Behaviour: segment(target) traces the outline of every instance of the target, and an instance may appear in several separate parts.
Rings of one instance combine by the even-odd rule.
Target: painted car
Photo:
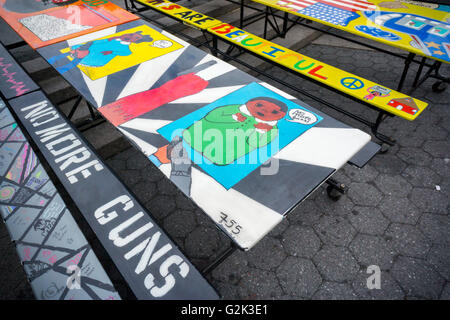
[[[419,111],[419,109],[416,104],[412,98],[396,98],[398,99],[393,99],[389,101],[388,105],[397,109],[413,115]]]

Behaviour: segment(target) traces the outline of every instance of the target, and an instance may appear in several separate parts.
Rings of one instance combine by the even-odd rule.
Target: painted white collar
[[[272,121],[266,121],[258,118],[252,115],[249,111],[245,104],[242,104],[239,108],[240,112],[248,116],[253,117],[254,117],[256,121],[260,123],[264,123],[269,125],[273,127],[274,126],[278,123],[277,122],[276,120]]]

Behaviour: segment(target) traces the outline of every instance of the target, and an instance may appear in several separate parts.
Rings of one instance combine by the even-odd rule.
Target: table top
[[[403,50],[448,63],[450,62],[450,13],[440,6],[436,5],[425,6],[413,1],[369,0],[252,0],[252,1],[305,18],[354,34],[392,46]]]
[[[247,74],[168,33],[143,21],[138,20],[42,48],[37,51],[61,73],[63,77],[138,148],[182,191],[202,209],[243,249],[249,249],[281,221],[283,217],[342,166],[371,140],[368,134],[345,125],[288,94]]]
[[[34,49],[64,40],[123,23],[138,19],[138,17],[114,4],[108,1],[76,0],[64,0],[60,1],[40,0],[0,0],[0,16]]]

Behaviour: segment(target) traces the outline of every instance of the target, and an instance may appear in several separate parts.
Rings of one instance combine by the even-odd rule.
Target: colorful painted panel
[[[448,49],[450,45],[450,13],[439,9],[432,5],[425,6],[419,2],[413,1],[367,0],[251,0],[260,3],[305,18],[380,42],[411,52],[449,63],[450,59],[450,53]]]
[[[61,73],[63,73],[77,66],[92,81],[134,66],[146,61],[166,54],[184,47],[178,43],[155,31],[147,26],[143,25],[97,39],[68,47],[59,51],[62,53],[47,61],[54,66],[59,60],[64,60],[68,63],[55,68]]]
[[[37,85],[27,74],[14,59],[0,43],[0,91],[6,99],[10,99],[38,89]]]
[[[307,77],[325,84],[331,87],[386,111],[408,120],[413,120],[426,108],[428,104],[422,101],[410,97],[400,92],[384,87],[373,82],[316,60],[271,42],[225,23],[207,30],[211,33],[229,42],[237,45],[259,55],[264,59],[268,59],[297,72]],[[413,108],[404,108],[399,105],[393,105],[390,101],[401,99],[409,99]]]
[[[179,137],[183,142],[183,147],[191,161],[205,171],[225,188],[229,189],[253,171],[262,165],[278,152],[302,134],[321,121],[321,117],[296,104],[259,84],[254,82],[239,89],[159,129],[158,133],[170,142]],[[242,146],[229,139],[227,131],[232,131],[232,138],[241,139],[240,133],[244,141]],[[304,116],[301,120],[296,118],[296,114]]]
[[[221,21],[184,7],[169,1],[163,0],[135,0],[138,2],[146,6],[150,7],[159,11],[163,13],[192,26],[203,30],[221,23]]]
[[[46,300],[81,300],[91,299],[118,300],[120,297],[77,224],[66,206],[4,103],[0,101],[0,215],[5,223],[17,250],[36,298]]]
[[[130,13],[107,0],[0,0],[0,15],[31,47],[37,48],[102,29],[138,19],[138,17]]]
[[[96,155],[92,149],[83,139],[80,133],[70,125],[68,121],[51,103],[40,90],[30,94],[11,100],[11,107],[51,167],[61,183],[96,235],[127,283],[138,299],[186,299],[218,299],[217,293],[182,253],[118,179]],[[39,223],[39,231],[47,229],[47,222],[43,221]],[[53,256],[49,254],[43,258],[49,259]],[[65,230],[60,230],[61,237]],[[20,215],[24,220],[27,216]],[[12,153],[17,152],[13,148]],[[57,255],[54,259],[60,259]]]
[[[118,33],[142,25],[152,28],[175,43],[181,44],[182,48],[154,58],[150,56],[147,61],[93,81],[76,66],[61,74],[101,112],[103,116],[127,137],[181,190],[195,202],[243,249],[249,249],[282,220],[287,212],[306,197],[355,154],[371,139],[368,135],[341,123],[287,94],[247,74],[203,51],[143,21],[137,21],[102,31],[101,37]],[[100,34],[90,34],[89,38],[85,37],[39,49],[39,53],[46,59],[50,61],[69,45],[95,40]]]

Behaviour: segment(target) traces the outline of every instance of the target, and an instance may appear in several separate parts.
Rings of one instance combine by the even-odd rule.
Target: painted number
[[[220,223],[226,227],[232,233],[236,235],[239,234],[242,229],[242,225],[241,227],[236,221],[232,219],[230,220],[228,219],[228,215],[222,212],[221,213],[221,220],[218,222]]]

